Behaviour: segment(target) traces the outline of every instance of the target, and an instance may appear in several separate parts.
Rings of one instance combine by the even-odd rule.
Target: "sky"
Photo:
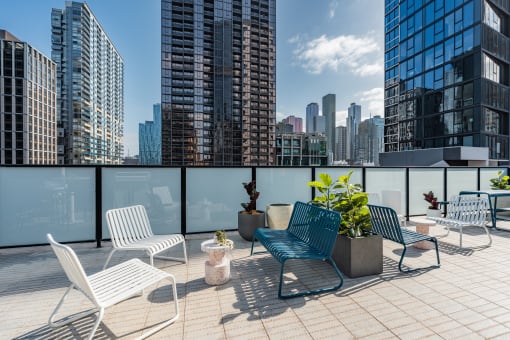
[[[304,127],[306,106],[312,102],[317,102],[321,111],[323,95],[331,93],[336,95],[337,125],[344,125],[348,107],[354,102],[362,106],[362,119],[377,115],[383,116],[384,1],[380,0],[276,0],[276,59],[276,113],[278,121],[290,115],[302,117]],[[152,105],[160,102],[160,0],[87,0],[88,5],[124,60],[125,73],[124,108],[124,136],[125,154],[132,156],[138,154],[138,124],[152,119]],[[22,41],[26,42],[51,58],[51,8],[65,9],[65,0],[0,0],[0,28],[9,31]]]

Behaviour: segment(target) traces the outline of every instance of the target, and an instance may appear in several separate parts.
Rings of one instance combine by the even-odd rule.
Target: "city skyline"
[[[346,4],[336,1],[313,2],[304,0],[278,0],[276,12],[277,19],[276,114],[277,121],[291,115],[305,119],[306,105],[312,102],[320,102],[322,97],[329,93],[336,94],[336,125],[344,125],[348,106],[353,101],[363,106],[363,119],[379,114],[383,117],[383,2],[375,3],[371,0],[360,0],[350,1]],[[161,41],[160,18],[160,0],[112,0],[106,1],[90,0],[86,2],[122,56],[125,63],[125,100],[124,151],[126,155],[138,155],[138,124],[152,118],[152,105],[161,101],[160,86],[160,55]],[[23,41],[27,42],[47,56],[51,57],[51,8],[62,8],[66,2],[62,0],[20,0],[8,2],[0,14],[0,27],[9,31]],[[24,12],[24,21],[11,14],[15,12]],[[368,6],[374,10],[365,11]]]

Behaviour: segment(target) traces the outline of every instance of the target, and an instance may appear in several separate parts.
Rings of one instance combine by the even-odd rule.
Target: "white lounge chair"
[[[89,276],[85,273],[81,264],[74,251],[69,247],[56,242],[49,233],[47,238],[67,276],[71,283],[49,318],[48,325],[53,328],[60,327],[92,314],[98,313],[97,318],[87,339],[92,339],[104,315],[104,309],[139,294],[147,287],[164,279],[171,280],[175,310],[175,316],[156,326],[140,337],[142,339],[155,333],[179,319],[179,310],[175,276],[146,264],[136,258],[119,264],[108,269]],[[80,291],[94,304],[95,308],[79,313],[70,318],[65,318],[59,321],[54,321],[57,313],[65,299],[72,289]]]
[[[106,219],[112,242],[113,248],[108,257],[103,269],[105,269],[110,261],[115,251],[120,250],[143,250],[150,256],[150,265],[154,265],[154,258],[169,260],[179,261],[187,263],[187,256],[184,236],[181,234],[157,235],[153,234],[145,207],[140,205],[126,207],[108,210],[106,213]],[[184,256],[183,258],[156,256],[158,254],[169,249],[177,244],[182,244]]]

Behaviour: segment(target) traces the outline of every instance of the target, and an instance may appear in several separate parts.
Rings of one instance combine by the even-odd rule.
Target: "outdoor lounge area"
[[[486,235],[479,227],[464,231],[464,249],[458,248],[458,235],[454,230],[446,237],[438,237],[442,268],[400,273],[398,267],[402,246],[390,241],[384,240],[384,269],[382,274],[351,279],[345,276],[343,286],[337,291],[283,300],[277,298],[280,266],[268,253],[250,256],[251,243],[242,239],[236,231],[228,232],[227,237],[235,242],[235,246],[231,253],[231,279],[222,285],[212,286],[204,281],[204,264],[208,255],[200,250],[202,241],[212,238],[212,232],[186,236],[188,264],[155,259],[155,266],[176,276],[180,315],[176,322],[153,335],[150,339],[329,339],[369,338],[374,339],[397,338],[407,339],[424,338],[450,339],[465,338],[474,339],[510,338],[510,291],[507,286],[510,275],[510,232],[491,229],[493,244],[489,247],[483,246]],[[49,245],[23,248],[0,249],[0,339],[54,339],[85,338],[93,325],[94,317],[88,317],[52,331],[46,322],[69,283]],[[135,297],[108,309],[94,339],[132,339],[169,317],[172,294],[165,280],[158,285],[150,286],[142,297]],[[289,289],[325,285],[338,279],[327,263],[300,261],[287,265],[284,277]],[[71,244],[88,275],[101,270],[111,249],[111,243],[105,241],[100,249],[94,242]],[[409,247],[406,257],[408,266],[424,266],[434,260],[435,251]],[[73,291],[60,311],[65,316],[90,308],[91,304],[83,295]],[[121,252],[112,259],[111,265],[139,256],[148,264],[149,259],[140,252]],[[430,227],[430,234],[443,235],[445,230],[441,227]],[[173,246],[170,255],[181,256],[183,250]],[[500,222],[500,228],[510,227],[510,222]],[[301,274],[296,282],[295,271]],[[264,250],[260,243],[257,250]]]

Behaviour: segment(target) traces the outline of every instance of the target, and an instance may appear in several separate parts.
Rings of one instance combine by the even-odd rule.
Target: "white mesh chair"
[[[150,256],[150,264],[154,265],[154,258],[169,260],[179,261],[187,263],[187,258],[185,240],[183,234],[155,235],[153,234],[145,207],[140,205],[126,207],[108,210],[106,213],[106,219],[112,242],[113,248],[108,257],[103,268],[106,268],[114,253],[119,250],[143,250]],[[177,244],[182,244],[184,254],[183,258],[167,257],[156,255],[169,249]]]
[[[139,294],[146,288],[164,279],[168,279],[172,285],[173,297],[175,308],[175,315],[166,321],[157,325],[139,338],[142,339],[155,333],[179,319],[179,310],[175,276],[135,259],[127,261],[87,277],[78,258],[72,249],[55,241],[49,233],[47,238],[67,276],[71,283],[49,318],[48,325],[53,328],[60,327],[92,314],[98,313],[97,318],[87,339],[92,339],[104,315],[104,309]],[[82,293],[94,304],[95,308],[77,314],[70,318],[65,318],[57,322],[53,320],[65,299],[72,289],[76,289]]]

